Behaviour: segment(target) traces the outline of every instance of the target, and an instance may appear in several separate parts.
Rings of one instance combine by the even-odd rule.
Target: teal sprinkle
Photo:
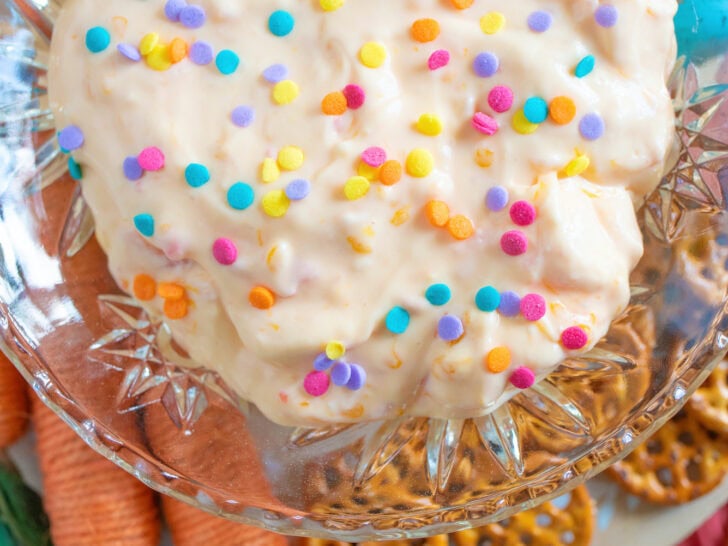
[[[543,123],[548,118],[548,105],[545,100],[539,97],[531,97],[526,102],[524,106],[524,114],[528,121],[535,124]]]
[[[442,306],[448,303],[451,298],[451,289],[446,285],[441,283],[430,285],[426,292],[425,296],[429,303],[435,306]]]
[[[240,62],[239,56],[231,50],[222,50],[216,55],[215,63],[219,71],[224,75],[231,75],[238,69]]]
[[[136,228],[143,236],[148,237],[152,237],[155,232],[155,222],[153,217],[149,214],[140,214],[134,217],[134,224]]]
[[[284,37],[291,33],[295,25],[295,19],[289,12],[282,10],[274,11],[269,18],[268,25],[270,32],[278,37]]]
[[[69,156],[68,161],[68,167],[70,175],[74,180],[81,180],[83,177],[82,169],[80,165],[76,162],[74,158]]]
[[[594,70],[595,64],[595,57],[591,55],[588,55],[581,60],[577,65],[574,71],[575,76],[578,78],[583,78],[590,74]]]
[[[387,315],[385,323],[388,330],[392,333],[397,334],[401,334],[405,333],[409,326],[410,320],[410,315],[408,311],[401,307],[394,307]]]
[[[105,50],[109,47],[111,41],[111,37],[108,31],[102,27],[93,27],[87,31],[85,41],[86,46],[89,51],[93,53],[99,53]]]
[[[191,163],[185,170],[185,178],[187,182],[191,187],[196,188],[203,186],[210,181],[210,174],[208,168],[201,164]]]
[[[240,182],[235,184],[228,190],[227,197],[229,205],[236,210],[245,210],[253,204],[255,196],[253,188],[248,184]]]
[[[475,299],[475,303],[478,309],[485,312],[493,312],[499,307],[501,300],[501,296],[498,290],[491,286],[487,286],[480,289],[476,295]]]

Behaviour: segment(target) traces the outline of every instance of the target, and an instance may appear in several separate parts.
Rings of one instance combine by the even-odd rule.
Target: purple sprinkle
[[[610,28],[616,25],[618,18],[618,12],[616,7],[611,5],[606,4],[604,5],[600,5],[596,10],[594,16],[597,24],[605,28]]]
[[[134,45],[126,43],[122,43],[117,46],[119,53],[129,60],[136,62],[141,61],[142,57],[138,49]]]
[[[458,317],[451,315],[446,315],[441,318],[438,324],[438,334],[440,338],[446,341],[454,341],[458,339],[463,335],[464,331],[463,323]]]
[[[281,64],[275,64],[270,66],[263,71],[263,76],[266,81],[272,84],[278,83],[288,78],[288,69],[285,65]]]
[[[179,22],[181,12],[187,5],[186,0],[167,0],[164,9],[165,16],[172,22]]]
[[[509,317],[514,317],[520,315],[520,306],[521,298],[515,292],[509,291],[505,291],[501,293],[501,299],[498,310],[502,316]]]
[[[253,108],[249,106],[239,106],[232,111],[231,118],[232,121],[236,126],[244,128],[250,126],[253,122],[255,118],[255,112]]]
[[[363,367],[357,364],[350,364],[351,372],[351,376],[346,386],[353,391],[357,391],[364,387],[366,383],[367,376],[366,372]]]
[[[311,190],[311,185],[309,181],[304,179],[297,179],[288,184],[285,190],[285,193],[288,198],[293,201],[299,201],[305,199],[309,194]]]
[[[491,77],[498,71],[499,65],[499,60],[497,56],[490,52],[485,52],[477,55],[473,63],[473,68],[476,74],[481,77]]]
[[[206,21],[206,14],[204,9],[200,6],[193,5],[183,7],[179,14],[179,21],[186,27],[192,29],[197,29],[203,26]]]
[[[541,33],[546,31],[552,26],[553,18],[551,14],[545,11],[535,11],[529,15],[528,20],[528,25],[531,30],[535,32]]]
[[[331,373],[331,378],[333,383],[338,386],[346,386],[351,378],[352,373],[352,369],[350,364],[343,362],[337,362],[334,366]]]
[[[84,135],[82,131],[78,126],[70,125],[61,131],[58,136],[58,141],[60,146],[64,151],[68,152],[76,150],[82,147],[84,143]]]
[[[486,199],[486,205],[489,210],[496,212],[503,210],[507,205],[509,201],[509,197],[508,190],[501,186],[494,186],[487,192]]]
[[[214,60],[214,51],[212,45],[204,41],[198,41],[193,43],[190,49],[189,55],[192,62],[198,65],[208,65]]]
[[[321,372],[329,370],[334,363],[334,361],[328,358],[325,353],[321,353],[315,358],[313,366],[315,370]]]
[[[580,122],[579,127],[580,132],[583,138],[591,141],[599,139],[604,134],[605,126],[603,119],[597,113],[591,113],[584,116]]]
[[[123,170],[125,175],[128,180],[132,181],[136,181],[142,178],[144,171],[140,165],[137,157],[130,156],[125,159],[123,163]]]

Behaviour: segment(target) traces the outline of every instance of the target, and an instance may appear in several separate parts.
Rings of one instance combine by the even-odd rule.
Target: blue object
[[[185,178],[187,182],[191,187],[196,188],[203,186],[210,181],[210,174],[208,169],[203,165],[194,163],[187,166],[185,170]]]
[[[728,3],[724,0],[684,0],[679,6],[674,22],[678,39],[678,55],[686,55],[691,62],[699,62],[715,55],[716,51],[728,46]]]
[[[109,47],[111,40],[110,33],[104,28],[99,26],[91,28],[86,32],[85,43],[88,50],[93,53],[101,53]]]
[[[239,182],[230,187],[227,194],[228,203],[234,210],[246,210],[253,204],[255,196],[253,188],[248,184],[241,182]]]
[[[238,69],[240,62],[240,58],[235,52],[226,49],[219,52],[216,57],[215,63],[219,71],[224,75],[231,75]]]
[[[394,307],[387,315],[385,322],[387,329],[394,334],[401,334],[405,333],[409,326],[410,318],[408,311],[401,307]]]
[[[74,158],[69,156],[68,161],[68,167],[70,176],[75,180],[80,180],[83,178],[81,166],[76,162]]]
[[[143,236],[148,237],[152,237],[155,232],[155,222],[153,216],[149,214],[140,214],[134,217],[134,224],[136,228]]]
[[[295,21],[293,17],[289,12],[282,10],[274,11],[269,18],[268,25],[270,32],[276,36],[281,37],[287,36],[289,34],[293,31],[295,25]]]
[[[498,290],[491,286],[487,286],[480,289],[477,293],[475,299],[475,303],[479,310],[486,312],[492,312],[498,309],[498,308],[501,303],[501,296]]]
[[[547,102],[543,99],[539,97],[531,97],[525,102],[524,109],[524,114],[528,121],[534,124],[538,124],[542,123],[547,119],[549,110]]]
[[[426,292],[425,296],[429,303],[435,306],[442,306],[448,303],[451,298],[451,289],[446,285],[441,283],[430,285]]]
[[[595,66],[595,57],[592,55],[587,55],[578,63],[575,69],[574,73],[577,78],[582,78],[587,76],[594,70]]]

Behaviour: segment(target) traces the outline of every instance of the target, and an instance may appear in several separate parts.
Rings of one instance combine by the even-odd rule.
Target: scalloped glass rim
[[[723,62],[723,43],[707,29],[677,24],[689,30],[691,39],[681,41],[681,52],[700,64],[681,62],[672,80],[681,146],[672,169],[644,209],[641,218],[650,253],[633,280],[633,305],[597,350],[583,358],[570,361],[538,387],[513,399],[502,412],[474,420],[406,420],[314,431],[270,426],[259,413],[236,400],[212,373],[178,368],[184,362],[162,325],[151,323],[127,297],[98,291],[98,314],[69,296],[61,266],[73,268],[86,259],[93,223],[72,181],[58,180],[66,165],[52,139],[38,137],[53,126],[44,104],[42,74],[43,50],[34,55],[1,39],[0,62],[16,62],[20,81],[30,73],[35,79],[25,95],[0,102],[0,128],[8,151],[34,152],[31,170],[21,168],[28,157],[0,157],[4,180],[0,185],[0,347],[13,361],[41,398],[93,448],[158,491],[235,520],[284,533],[354,541],[376,538],[421,537],[494,521],[562,494],[625,455],[677,410],[728,349],[725,311],[727,278],[722,264],[714,265],[728,241],[724,187],[728,186],[728,64]],[[234,412],[241,420],[235,424],[264,461],[258,466],[271,486],[270,495],[242,486],[232,491],[214,480],[217,474],[187,465],[174,446],[165,451],[154,443],[155,437],[175,439],[169,444],[193,442],[212,428],[205,421],[213,411]],[[83,349],[87,365],[109,374],[95,378],[100,383],[113,382],[113,410],[103,414],[93,396],[82,395],[44,348],[54,333],[84,326],[84,333],[64,339],[70,355],[91,328],[96,335]],[[20,28],[32,28],[34,41],[41,45],[57,8],[52,2],[4,2],[3,37]],[[61,275],[60,282],[37,294],[16,240],[20,232],[33,248],[44,249]],[[586,400],[613,419],[603,431],[575,391],[592,389]],[[38,319],[31,304],[45,298],[66,313]],[[70,202],[61,216],[40,200],[41,193]],[[216,439],[224,446],[239,448],[235,438]],[[120,422],[138,422],[139,431],[123,428]],[[704,291],[720,296],[707,302],[700,299]],[[690,3],[699,12],[711,2]],[[149,413],[164,409],[155,422]],[[111,331],[100,324],[109,318]],[[52,232],[49,245],[45,230]]]

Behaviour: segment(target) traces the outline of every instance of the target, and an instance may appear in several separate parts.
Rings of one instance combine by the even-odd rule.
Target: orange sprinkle
[[[468,8],[473,4],[474,0],[450,0],[452,5],[457,9],[461,9],[460,10]]]
[[[322,111],[325,115],[336,116],[344,114],[348,109],[346,96],[340,91],[336,91],[326,95],[322,101],[321,106]]]
[[[355,406],[347,410],[342,410],[342,415],[347,418],[354,419],[358,419],[362,417],[364,413],[364,407],[362,404],[358,404]]]
[[[421,19],[414,22],[411,28],[411,33],[414,40],[423,43],[434,41],[440,35],[440,25],[436,20],[429,18]]]
[[[166,300],[177,300],[182,299],[186,296],[186,291],[184,287],[174,283],[159,283],[157,290],[157,294],[162,298]]]
[[[187,299],[180,299],[178,300],[166,300],[164,304],[164,313],[166,317],[172,320],[179,320],[184,318],[188,315],[189,309],[189,304]]]
[[[133,282],[133,292],[136,298],[141,301],[151,301],[156,295],[156,281],[150,276],[146,274],[141,274],[136,276]]]
[[[447,224],[450,217],[450,211],[448,205],[442,201],[432,200],[425,205],[425,214],[432,225],[436,227],[443,227]]]
[[[349,236],[346,241],[351,245],[353,251],[359,254],[369,254],[372,252],[372,248],[368,245],[362,242],[355,237]]]
[[[549,113],[552,120],[559,125],[565,125],[571,122],[574,118],[576,114],[576,105],[571,98],[563,96],[559,96],[552,100],[549,106]]]
[[[170,44],[169,49],[169,55],[171,62],[175,64],[180,62],[186,58],[188,53],[188,45],[183,39],[179,38],[174,38]]]
[[[482,168],[488,168],[492,166],[494,159],[494,153],[492,150],[485,148],[477,149],[475,155],[475,160],[478,165]]]
[[[467,217],[463,215],[457,215],[451,218],[450,218],[447,224],[447,230],[456,240],[466,240],[473,236],[475,231],[472,221]]]
[[[511,365],[511,353],[509,349],[505,347],[496,347],[489,352],[485,359],[486,368],[493,373],[502,373]]]
[[[390,221],[394,226],[400,226],[407,222],[410,218],[409,207],[405,207],[396,211]]]
[[[400,162],[396,160],[387,160],[382,166],[379,175],[379,179],[382,184],[389,186],[393,185],[400,181],[403,173],[403,168]]]
[[[275,295],[268,288],[261,286],[257,286],[250,291],[249,298],[250,304],[255,308],[262,310],[267,310],[271,308],[275,305],[276,301]]]

